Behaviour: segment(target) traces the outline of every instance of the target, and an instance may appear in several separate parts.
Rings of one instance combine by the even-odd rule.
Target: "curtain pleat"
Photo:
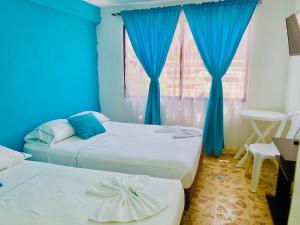
[[[237,50],[243,35],[248,25],[258,3],[258,0],[228,0],[226,1],[204,3],[197,5],[193,4],[184,6],[184,11],[191,29],[195,41],[200,54],[207,69],[212,77],[212,83],[209,98],[204,128],[203,143],[207,154],[218,156],[221,154],[224,147],[223,103],[222,78],[227,71],[232,61]]]
[[[141,10],[123,11],[121,13],[124,24],[136,55],[141,63],[147,74],[151,80],[149,88],[148,98],[145,116],[145,124],[161,124],[160,111],[160,91],[159,78],[165,63],[178,21],[181,8],[179,5],[174,7],[170,7],[150,9]]]

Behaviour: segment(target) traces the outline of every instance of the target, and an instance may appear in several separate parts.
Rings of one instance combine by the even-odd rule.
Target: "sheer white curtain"
[[[162,124],[173,125],[179,125],[203,128],[204,124],[205,116],[205,112],[207,104],[207,99],[181,100],[162,98],[161,103],[161,114]],[[225,140],[225,146],[235,148],[240,146],[242,140],[247,133],[243,125],[244,121],[238,116],[238,111],[244,108],[244,103],[239,101],[231,100],[224,100],[224,118]],[[138,123],[143,123],[147,98],[145,97],[136,97],[132,98],[127,98],[125,101],[126,108],[125,113],[125,122]]]
[[[180,17],[164,69],[160,78],[161,96],[161,119],[163,124],[174,125],[182,125],[203,128],[207,103],[211,82],[211,78],[206,69],[202,61],[194,41],[188,23],[183,13]],[[238,115],[238,111],[244,107],[244,101],[246,97],[247,77],[249,57],[248,51],[250,40],[250,29],[248,29],[245,35],[233,61],[226,75],[223,79],[225,140],[230,145],[234,145],[235,139],[241,131],[241,121]],[[143,123],[146,105],[149,80],[133,51],[130,41],[126,34],[125,39],[125,100],[126,108],[125,117],[127,122]]]

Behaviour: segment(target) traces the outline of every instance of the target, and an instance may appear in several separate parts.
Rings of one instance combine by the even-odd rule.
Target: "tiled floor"
[[[258,189],[256,193],[250,192],[250,178],[244,176],[244,168],[235,168],[236,161],[232,159],[232,156],[224,155],[219,158],[205,157],[196,189],[196,193],[189,211],[184,213],[183,224],[186,225],[273,225],[269,211],[265,196],[266,193],[275,193],[277,170],[273,163],[265,161],[263,168],[262,174]]]

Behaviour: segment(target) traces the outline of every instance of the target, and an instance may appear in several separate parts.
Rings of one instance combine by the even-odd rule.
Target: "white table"
[[[245,151],[246,153],[238,163],[236,166],[239,167],[243,166],[247,159],[249,149],[250,141],[254,139],[256,136],[256,140],[254,143],[260,142],[262,143],[266,143],[266,139],[271,132],[274,128],[277,122],[279,122],[283,120],[285,116],[285,114],[278,112],[269,111],[255,110],[244,110],[239,112],[239,114],[241,118],[249,120],[252,126],[253,130],[252,134],[251,134],[234,157],[234,159],[239,159]],[[265,130],[263,131],[259,128],[257,122],[259,122],[260,121],[269,122],[269,124]]]

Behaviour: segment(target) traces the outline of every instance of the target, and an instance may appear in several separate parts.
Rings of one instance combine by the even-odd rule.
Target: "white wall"
[[[294,56],[290,58],[290,63],[289,80],[287,88],[287,97],[286,106],[287,111],[289,111],[300,110],[300,90],[299,86],[300,82],[300,56]],[[298,154],[297,168],[296,169],[294,189],[292,204],[291,209],[289,220],[289,225],[299,225],[300,223],[300,215],[299,211],[300,207],[300,154]],[[296,0],[295,3],[295,11],[296,11],[300,10],[300,0]]]
[[[249,92],[247,105],[251,108],[266,109],[282,111],[284,110],[286,79],[287,81],[288,61],[288,49],[285,20],[286,16],[290,14],[293,4],[293,0],[264,0],[262,5],[258,7],[254,17],[254,21],[252,51],[252,62],[250,68]]]
[[[290,57],[289,68],[289,73],[287,87],[286,103],[285,108],[286,106],[286,112],[289,112],[300,111],[300,86],[299,88],[300,80],[300,56],[292,56]]]
[[[249,79],[248,85],[249,85],[247,102],[245,103],[248,108],[265,109],[284,111],[285,102],[288,65],[288,48],[285,23],[285,18],[290,14],[293,7],[293,0],[263,0],[263,4],[258,6],[254,16],[253,37]],[[102,111],[114,120],[120,121],[124,121],[125,107],[124,100],[123,43],[122,28],[123,24],[121,18],[111,16],[111,13],[119,11],[126,8],[117,7],[113,8],[102,8],[102,22],[98,31],[100,43],[99,71],[100,81],[100,94]],[[235,138],[225,136],[225,144],[229,147],[239,147],[230,140]],[[155,7],[159,5],[140,5],[127,7],[126,9],[136,8]],[[229,127],[225,127],[225,130],[233,130]]]
[[[299,111],[300,109],[300,90],[299,86],[300,82],[300,56],[292,56],[290,57],[289,68],[289,74],[287,88],[286,103],[285,107],[287,112]],[[295,0],[295,12],[300,10],[300,0]]]

